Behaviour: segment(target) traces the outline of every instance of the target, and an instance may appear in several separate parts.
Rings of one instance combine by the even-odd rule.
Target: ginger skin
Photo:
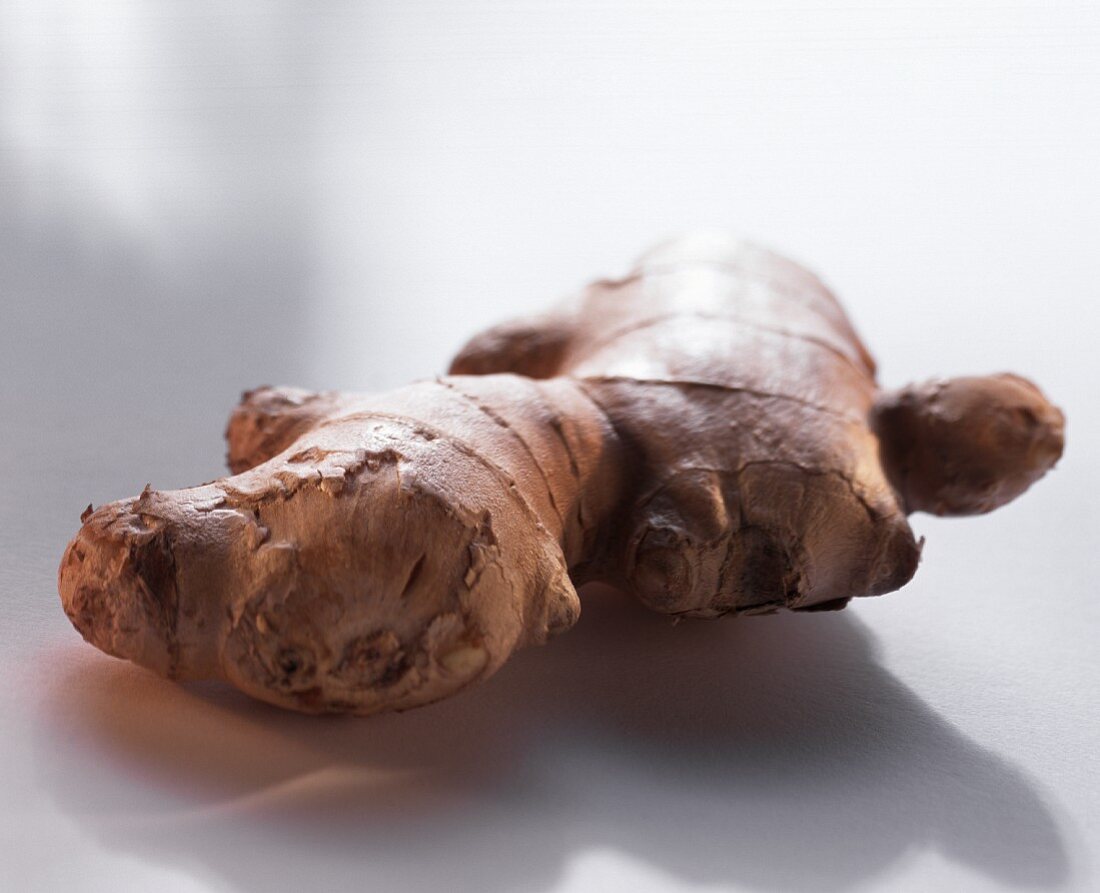
[[[1028,381],[1013,375],[963,378],[880,392],[873,363],[832,293],[800,266],[752,246],[714,237],[690,237],[656,248],[622,280],[597,282],[550,315],[500,325],[474,338],[455,359],[448,376],[375,396],[263,388],[245,394],[227,429],[229,477],[188,490],[144,493],[92,511],[61,559],[59,589],[66,613],[87,640],[103,650],[176,679],[221,678],[262,700],[300,711],[367,713],[418,706],[448,696],[495,672],[515,649],[567,630],[580,614],[576,586],[597,579],[625,588],[659,612],[697,617],[842,608],[851,597],[895,591],[912,577],[921,554],[906,513],[969,514],[988,511],[1018,496],[1056,462],[1063,448],[1064,416]]]

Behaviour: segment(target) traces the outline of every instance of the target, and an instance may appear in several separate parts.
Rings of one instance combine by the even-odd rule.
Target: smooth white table
[[[0,890],[10,891],[551,891],[1100,889],[1099,561],[1100,391],[1100,9],[1093,3],[929,4],[698,3],[6,3],[0,7]],[[814,265],[839,291],[891,384],[928,376],[1011,369],[1034,377],[1069,414],[1067,453],[1055,473],[1013,505],[984,519],[912,521],[928,539],[921,571],[904,591],[838,613],[672,625],[607,592],[587,592],[581,624],[549,647],[524,653],[481,689],[429,709],[363,721],[289,716],[214,686],[176,686],[95,652],[68,626],[55,591],[55,567],[86,503],[199,482],[221,474],[221,427],[240,390],[266,381],[371,390],[438,373],[464,339],[486,323],[540,306],[592,276],[621,272],[647,243],[696,225],[744,230]]]

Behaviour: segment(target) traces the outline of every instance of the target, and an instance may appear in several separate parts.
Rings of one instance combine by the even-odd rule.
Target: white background
[[[672,2],[51,3],[5,0],[0,10],[0,888],[7,890],[216,891],[952,890],[1100,888],[1099,560],[1100,10],[1096,3]],[[84,505],[220,475],[222,425],[240,390],[266,381],[371,390],[438,373],[465,338],[489,322],[538,307],[596,275],[621,272],[648,243],[696,225],[745,231],[815,266],[841,294],[891,385],[926,376],[1012,369],[1034,377],[1069,414],[1067,454],[1056,472],[1016,503],[984,519],[913,521],[928,540],[920,573],[904,591],[839,613],[671,625],[607,593],[588,592],[580,626],[547,648],[523,653],[481,689],[430,709],[363,721],[289,716],[213,686],[177,687],[93,651],[66,623],[55,591],[55,565]]]

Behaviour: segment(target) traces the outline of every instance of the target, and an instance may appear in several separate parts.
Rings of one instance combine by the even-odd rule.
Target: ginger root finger
[[[910,512],[965,513],[989,510],[1017,496],[1054,464],[1062,451],[1064,419],[1033,385],[1015,376],[960,379],[883,393],[875,382],[875,363],[827,286],[797,264],[737,240],[708,236],[672,241],[652,251],[624,279],[600,280],[551,313],[498,326],[474,338],[455,358],[451,375],[374,396],[266,388],[248,393],[226,429],[233,476],[190,490],[146,493],[93,511],[62,558],[58,585],[66,612],[87,640],[108,652],[177,678],[224,678],[253,696],[297,710],[366,713],[417,706],[456,692],[497,670],[514,650],[568,629],[580,611],[575,586],[597,579],[627,588],[655,611],[695,617],[841,608],[850,600],[903,587],[916,570],[921,548],[905,516]]]
[[[103,506],[89,516],[61,562],[59,587],[65,609],[75,626],[97,647],[174,678],[221,678],[262,700],[306,712],[371,712],[408,708],[442,698],[495,671],[517,646],[540,642],[572,625],[580,610],[563,547],[577,564],[592,544],[585,541],[585,512],[603,513],[618,476],[616,460],[603,452],[607,421],[567,382],[539,384],[513,376],[423,382],[380,397],[344,395],[284,452],[247,472],[190,490],[155,492]],[[501,401],[524,415],[515,427],[486,413],[486,405]],[[513,462],[496,462],[471,447],[463,436],[480,441],[484,453],[515,453]],[[545,480],[538,468],[555,469],[554,481]]]
[[[227,465],[232,473],[238,474],[273,458],[320,420],[332,414],[340,404],[342,396],[334,392],[316,393],[297,388],[264,386],[245,392],[230,417],[225,433],[227,445]]]
[[[506,322],[482,332],[469,342],[452,361],[449,372],[455,375],[480,375],[509,372],[542,379],[553,377],[558,374],[564,354],[574,334],[573,324],[566,313],[558,312]]]
[[[1004,373],[990,376],[939,379],[879,395],[873,409],[873,425],[881,444],[881,456],[885,469],[909,511],[923,511],[938,515],[968,515],[988,512],[1016,498],[1045,473],[1061,455],[1064,444],[1064,415],[1045,398],[1033,383],[1017,375]]]

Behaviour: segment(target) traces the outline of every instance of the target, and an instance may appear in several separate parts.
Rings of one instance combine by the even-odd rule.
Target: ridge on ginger
[[[1020,494],[1054,464],[1063,450],[1063,415],[1026,379],[1010,374],[938,380],[889,392],[877,388],[874,363],[831,292],[797,264],[750,245],[712,236],[693,236],[655,248],[623,279],[599,281],[548,314],[499,325],[474,338],[455,358],[449,375],[379,395],[311,393],[289,387],[247,392],[227,426],[229,477],[190,489],[142,494],[89,511],[60,563],[59,588],[65,611],[89,643],[171,678],[223,678],[256,698],[299,711],[368,713],[419,706],[457,692],[495,672],[516,649],[569,630],[581,610],[575,587],[596,579],[624,588],[657,612],[696,617],[842,608],[852,597],[882,594],[904,586],[917,568],[920,547],[906,519],[907,513],[970,514],[990,511]]]

